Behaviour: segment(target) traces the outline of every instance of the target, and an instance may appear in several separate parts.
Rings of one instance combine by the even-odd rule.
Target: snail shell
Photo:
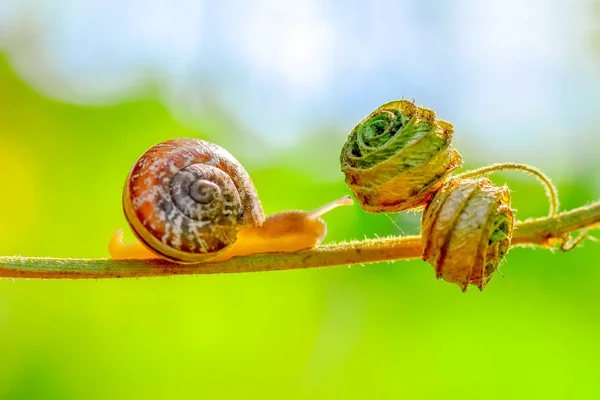
[[[229,247],[236,239],[237,232],[244,226],[261,226],[266,219],[256,191],[250,177],[240,163],[228,152],[218,145],[197,139],[176,139],[161,143],[149,149],[140,157],[130,172],[123,191],[123,205],[126,217],[134,233],[143,244],[154,253],[164,258],[178,262],[200,262],[214,257]]]
[[[469,284],[473,284],[482,290],[488,282],[509,249],[513,231],[514,218],[510,203],[509,189],[505,186],[496,188],[488,178],[480,178],[476,180],[451,178],[445,182],[425,209],[422,219],[422,242],[424,250],[423,259],[435,267],[437,277],[459,285],[464,292]]]
[[[357,125],[350,134],[342,150],[340,159],[346,182],[365,211],[372,212],[395,212],[424,206],[443,181],[449,172],[462,165],[462,157],[450,144],[453,133],[453,126],[448,122],[436,120],[435,112],[418,106],[408,100],[399,100],[382,105]]]

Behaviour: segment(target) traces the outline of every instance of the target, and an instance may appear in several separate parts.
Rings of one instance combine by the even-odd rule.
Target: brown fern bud
[[[451,178],[447,180],[434,196],[423,213],[422,228],[423,259],[435,267],[437,277],[456,284],[465,292],[469,283],[483,290],[509,248],[513,232],[514,218],[510,203],[510,194],[507,186],[495,187],[488,178],[466,179]]]
[[[399,100],[382,105],[357,125],[350,134],[342,150],[340,160],[346,182],[366,212],[395,212],[424,206],[441,184],[448,173],[463,164],[460,154],[450,145],[454,127],[448,122],[436,120],[435,112],[418,106],[408,100]]]

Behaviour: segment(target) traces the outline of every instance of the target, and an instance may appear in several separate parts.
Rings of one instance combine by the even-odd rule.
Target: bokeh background
[[[347,134],[359,120],[382,103],[399,98],[414,99],[455,124],[455,144],[471,167],[502,161],[525,162],[543,168],[559,186],[563,210],[600,199],[600,44],[600,7],[586,0],[398,1],[221,1],[163,0],[51,1],[1,0],[0,9],[0,255],[107,257],[107,241],[116,229],[126,226],[119,201],[125,176],[139,155],[154,143],[174,137],[199,137],[225,146],[248,168],[268,214],[288,208],[309,209],[348,193],[337,159]],[[0,280],[0,399],[202,398],[209,399],[576,398],[600,396],[599,244],[587,240],[582,247],[567,253],[530,249],[514,249],[484,292],[473,290],[463,295],[456,286],[434,279],[432,267],[419,260],[303,271],[155,279],[68,281]],[[329,241],[419,233],[419,214],[369,215],[356,206],[337,210],[328,215]],[[531,178],[508,172],[493,179],[510,185],[519,219],[546,214],[547,202],[539,185]]]

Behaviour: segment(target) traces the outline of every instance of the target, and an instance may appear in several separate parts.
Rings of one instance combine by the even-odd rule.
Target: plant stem
[[[99,278],[152,277],[178,275],[253,272],[298,269],[369,263],[384,261],[418,258],[422,256],[421,236],[405,236],[362,240],[325,245],[314,249],[293,253],[264,254],[232,258],[228,261],[187,265],[180,265],[158,260],[147,261],[141,260],[118,261],[107,259],[38,258],[30,257],[0,257],[0,277],[19,278],[61,278],[66,279]],[[593,204],[549,217],[528,220],[517,224],[512,242],[513,246],[535,245],[549,248],[566,241],[570,232],[598,227],[600,223],[600,201]]]
[[[499,163],[454,175],[454,178],[459,178],[463,179],[477,176],[481,176],[496,172],[505,171],[522,171],[535,177],[544,186],[550,205],[549,217],[555,215],[558,211],[559,206],[558,191],[549,178],[540,170],[532,166],[526,164],[512,163]]]

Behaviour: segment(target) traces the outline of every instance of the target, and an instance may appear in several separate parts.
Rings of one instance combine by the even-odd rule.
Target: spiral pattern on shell
[[[428,262],[435,268],[437,277],[459,285],[464,292],[469,284],[473,284],[482,290],[486,285],[509,249],[513,231],[514,217],[510,204],[510,194],[507,186],[500,187],[494,186],[488,178],[466,179],[450,178],[437,192],[423,213],[422,222],[422,242],[424,250],[423,259]]]
[[[161,143],[151,148],[142,155],[132,169],[127,179],[123,193],[123,204],[126,216],[134,233],[143,244],[156,254],[176,262],[197,262],[210,259],[233,243],[240,228],[244,226],[261,226],[265,218],[259,199],[251,179],[243,167],[229,152],[215,144],[196,139],[176,139]]]
[[[357,125],[350,134],[342,150],[340,159],[346,182],[366,212],[394,212],[424,206],[449,172],[462,165],[461,155],[450,145],[454,127],[448,122],[436,120],[434,111],[420,107],[407,100],[399,100],[382,105]]]

